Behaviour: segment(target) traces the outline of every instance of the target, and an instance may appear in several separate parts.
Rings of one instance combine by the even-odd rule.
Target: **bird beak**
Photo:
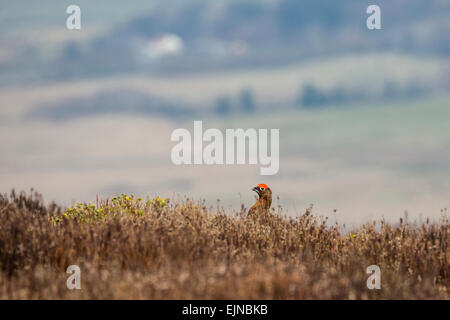
[[[254,187],[253,189],[252,187],[252,191],[254,191],[259,195],[260,195],[259,190],[259,188],[258,187]]]

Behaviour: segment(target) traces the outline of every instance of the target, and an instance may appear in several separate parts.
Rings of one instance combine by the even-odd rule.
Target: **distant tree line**
[[[255,111],[256,107],[253,92],[249,89],[243,89],[238,95],[237,99],[234,100],[228,96],[221,96],[216,99],[214,110],[215,113],[222,116],[230,114],[233,112],[251,113]]]
[[[363,90],[355,91],[351,91],[347,89],[339,87],[329,90],[323,89],[311,83],[306,83],[301,89],[297,101],[298,106],[305,109],[314,109],[323,107],[329,105],[342,105],[370,99],[384,100],[405,99],[415,98],[427,93],[430,90],[417,83],[413,82],[402,87],[393,81],[389,81],[384,84],[382,91],[378,96],[374,96]]]

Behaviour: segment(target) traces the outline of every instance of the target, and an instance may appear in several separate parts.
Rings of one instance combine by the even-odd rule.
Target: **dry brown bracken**
[[[328,223],[313,212],[286,218],[273,208],[265,220],[242,218],[239,213],[209,208],[202,201],[194,202],[187,198],[146,200],[125,196],[118,198],[100,200],[95,204],[80,205],[70,211],[55,204],[44,205],[40,194],[12,193],[8,196],[0,194],[0,299],[448,299],[450,286],[450,249],[449,245],[450,225],[446,216],[438,222],[411,223],[406,218],[402,223],[392,224],[377,221],[346,231],[341,225]],[[68,290],[65,284],[69,275],[65,272],[69,265],[78,265],[81,270],[81,290]],[[369,265],[378,265],[381,270],[381,290],[369,290],[366,285],[367,277],[366,270]]]

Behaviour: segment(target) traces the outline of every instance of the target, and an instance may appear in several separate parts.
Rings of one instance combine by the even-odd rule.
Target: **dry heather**
[[[409,224],[404,222],[394,226],[384,223],[366,224],[348,234],[343,233],[339,225],[330,226],[309,212],[294,218],[286,218],[275,213],[255,221],[242,218],[239,212],[226,214],[221,208],[209,209],[201,202],[195,203],[187,199],[172,203],[165,199],[143,200],[124,195],[92,205],[79,205],[66,211],[53,203],[45,207],[39,194],[12,194],[0,197],[0,299],[12,299],[218,299],[408,299],[449,298],[450,272],[449,221],[444,217],[440,223]],[[81,290],[67,290],[65,268],[74,264],[81,267]],[[382,289],[370,291],[366,286],[367,277],[366,268],[374,263],[381,268]]]

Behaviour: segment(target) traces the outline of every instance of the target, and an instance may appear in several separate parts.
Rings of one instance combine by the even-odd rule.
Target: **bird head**
[[[251,190],[255,191],[259,196],[259,198],[267,197],[272,195],[271,189],[265,184],[259,184]]]

